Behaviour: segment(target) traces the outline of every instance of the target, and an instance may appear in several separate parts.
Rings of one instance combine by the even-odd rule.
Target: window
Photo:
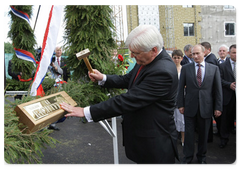
[[[183,8],[192,8],[194,6],[192,5],[182,5]]]
[[[184,36],[194,36],[194,24],[192,23],[185,23],[183,24],[184,28]]]
[[[224,8],[222,9],[227,10],[235,10],[235,7],[231,5],[224,5]]]
[[[235,36],[235,23],[227,22],[225,22],[225,36]]]

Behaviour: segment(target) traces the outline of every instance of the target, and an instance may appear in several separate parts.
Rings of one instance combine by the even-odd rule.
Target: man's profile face
[[[154,47],[154,48],[147,52],[142,51],[129,48],[131,52],[131,57],[136,59],[137,64],[141,65],[145,65],[144,66],[149,64],[153,61],[156,56],[156,47]]]

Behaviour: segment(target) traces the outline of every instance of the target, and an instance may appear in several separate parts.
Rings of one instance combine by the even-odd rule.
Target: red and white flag
[[[57,6],[53,5],[50,12],[48,21],[46,29],[42,46],[42,51],[40,61],[38,65],[32,85],[30,94],[33,96],[40,95],[40,96],[44,96],[45,93],[44,92],[41,84],[44,79],[47,72],[48,66],[50,65],[52,56],[55,49],[57,43],[57,39],[60,26],[62,19],[61,19],[63,11],[63,6]]]

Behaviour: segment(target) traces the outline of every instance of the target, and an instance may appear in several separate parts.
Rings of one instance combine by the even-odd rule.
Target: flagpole
[[[34,33],[36,25],[38,18],[39,13],[41,6],[40,4],[39,6],[36,18],[33,30]]]

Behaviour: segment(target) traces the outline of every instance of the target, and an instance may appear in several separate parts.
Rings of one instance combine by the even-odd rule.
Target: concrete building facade
[[[180,49],[183,51],[184,46],[188,44],[194,45],[201,42],[208,41],[212,46],[212,51],[217,57],[218,48],[220,45],[225,44],[229,46],[232,44],[236,43],[236,11],[233,6],[213,5],[206,6],[192,5],[158,5],[159,12],[159,16],[154,12],[154,17],[158,17],[159,19],[159,29],[163,37],[164,43],[165,48],[171,50],[176,49]],[[134,6],[127,5],[127,13],[128,33],[140,24],[144,24],[141,22],[144,18],[153,17],[153,16],[144,16],[142,14],[149,15],[149,13],[143,11],[148,10],[150,6],[142,6],[132,5]],[[156,9],[152,5],[151,8]],[[141,10],[137,9],[141,7]],[[138,12],[141,11],[141,14]]]
[[[236,44],[236,29],[237,31],[236,24],[236,10],[233,6],[225,5],[215,5],[217,6],[209,5],[203,5],[205,6],[201,6],[201,15],[202,19],[200,23],[199,23],[201,27],[201,32],[202,36],[200,41],[202,42],[206,41],[210,43],[212,47],[212,51],[218,58],[218,49],[220,45],[224,44],[228,46],[228,47],[233,44]]]

